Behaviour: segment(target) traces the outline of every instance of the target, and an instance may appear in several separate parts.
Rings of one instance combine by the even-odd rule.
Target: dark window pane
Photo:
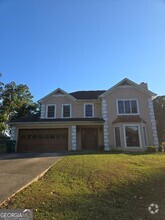
[[[124,101],[118,101],[118,113],[121,114],[134,114],[138,113],[137,105],[137,101],[135,100],[126,100]]]
[[[64,105],[63,108],[63,117],[70,117],[70,105]]]
[[[121,143],[120,134],[120,128],[119,127],[115,127],[115,137],[116,147],[121,147]]]
[[[138,113],[137,108],[137,104],[136,100],[132,100],[131,103],[132,113],[135,113],[133,114]]]
[[[48,106],[47,116],[48,118],[52,118],[55,117],[55,106]]]
[[[118,110],[119,114],[124,114],[124,105],[123,101],[118,101]]]
[[[125,101],[125,112],[126,114],[130,114],[131,112],[130,101]]]
[[[86,105],[85,107],[85,111],[86,117],[92,117],[93,115],[92,109],[92,105]]]
[[[138,126],[127,126],[126,128],[125,126],[126,137],[126,141],[127,147],[139,147],[140,145],[139,139],[139,135]]]

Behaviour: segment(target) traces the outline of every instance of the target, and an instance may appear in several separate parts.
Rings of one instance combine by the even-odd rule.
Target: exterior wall
[[[125,134],[124,125],[129,123],[119,123],[113,124],[113,122],[117,117],[117,99],[134,99],[138,100],[139,116],[147,123],[131,123],[139,126],[141,139],[141,144],[144,150],[145,144],[143,126],[145,126],[147,135],[148,145],[153,145],[158,146],[157,130],[156,129],[154,113],[151,97],[131,86],[119,86],[112,92],[106,95],[104,98],[94,101],[93,100],[75,101],[65,95],[56,96],[54,95],[42,101],[41,108],[41,118],[46,118],[46,113],[47,105],[52,104],[56,105],[56,118],[62,118],[62,108],[63,104],[71,104],[71,118],[84,118],[84,104],[93,104],[94,108],[94,117],[100,118],[104,118],[104,124],[98,124],[90,122],[84,122],[84,124],[81,122],[61,122],[35,123],[27,123],[20,125],[13,125],[11,132],[11,140],[18,140],[18,135],[19,129],[52,128],[68,128],[68,150],[81,150],[81,129],[83,126],[94,127],[98,126],[98,135],[99,141],[98,145],[100,146],[104,145],[104,150],[108,151],[114,147],[115,147],[114,129],[115,125],[120,127],[121,139],[121,148],[125,149],[125,139],[124,132]]]
[[[81,149],[81,127],[98,127],[98,145],[101,146],[103,145],[103,125],[97,124],[94,123],[93,125],[89,122],[85,123],[73,122],[65,123],[66,122],[62,123],[38,123],[30,124],[32,123],[26,124],[22,124],[18,125],[18,124],[14,126],[14,131],[16,143],[16,150],[17,148],[19,129],[33,129],[58,128],[67,128],[68,130],[68,151],[82,150]]]
[[[74,118],[84,118],[84,104],[88,104],[86,103],[93,104],[94,106],[94,117],[101,117],[101,102],[97,101],[89,101],[91,100],[83,101],[74,101],[66,96],[53,96],[49,98],[48,98],[42,102],[41,109],[41,118],[46,118],[46,113],[47,105],[51,104],[55,104],[56,106],[56,118],[62,118],[62,105],[65,104],[71,104],[71,117]]]
[[[107,106],[107,102],[106,99],[102,99],[102,116],[105,122],[104,123],[104,150],[108,151],[109,149],[109,133],[108,129],[109,127],[108,118],[109,120],[108,114],[108,110],[109,110]]]
[[[99,147],[100,147],[104,146],[104,129],[105,128],[101,127],[99,129]]]
[[[148,102],[148,98],[151,98],[145,94],[139,91],[133,87],[129,86],[126,87],[122,86],[124,87],[119,87],[114,90],[113,92],[108,94],[105,98],[107,104],[108,114],[107,112],[108,120],[108,127],[109,137],[110,143],[109,141],[109,146],[111,149],[114,145],[115,147],[114,138],[114,127],[116,124],[115,125],[111,123],[117,118],[117,107],[116,100],[119,99],[137,99],[138,101],[139,111],[139,115],[146,123],[146,129],[148,140],[148,145],[152,145],[154,144],[153,139],[153,134],[151,121],[150,116],[150,112]],[[121,127],[121,131],[122,137],[124,133],[124,132],[122,124]],[[122,146],[124,146],[124,142],[123,137],[122,138],[121,143],[122,141]],[[142,144],[144,145],[144,140],[142,140],[143,142]],[[132,123],[135,124],[139,124],[137,123]]]
[[[46,106],[47,105],[43,104],[41,106],[41,118],[45,118]]]
[[[72,137],[71,138],[72,142],[71,147],[73,148],[71,148],[74,152],[77,148],[77,143],[76,138],[77,140],[76,133],[76,125],[73,125],[72,128]]]

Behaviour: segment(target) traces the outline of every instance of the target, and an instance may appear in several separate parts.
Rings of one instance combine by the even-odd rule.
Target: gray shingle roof
[[[130,116],[125,115],[123,116],[119,116],[111,123],[116,123],[131,122],[141,122],[146,123],[140,116],[136,115],[128,115]]]
[[[79,99],[83,99],[81,100],[86,99],[98,99],[98,96],[104,93],[105,92],[107,91],[105,90],[98,90],[94,91],[78,91],[70,93],[70,96],[71,94],[74,98]]]
[[[27,122],[50,122],[48,121],[53,122],[60,122],[65,121],[63,122],[76,121],[82,121],[80,122],[84,121],[99,122],[104,122],[103,118],[65,118],[67,119],[63,118],[49,119],[42,119],[38,116],[40,115],[35,114],[37,115],[30,114],[32,115],[29,115],[13,120],[9,122],[9,123],[13,124],[11,123]]]

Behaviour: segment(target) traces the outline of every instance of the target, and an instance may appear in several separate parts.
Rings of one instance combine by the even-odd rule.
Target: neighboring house
[[[152,100],[156,95],[156,94],[148,90],[146,83],[137,84],[128,79],[123,79],[123,80],[108,90],[94,91],[81,91],[70,93],[70,94],[59,88],[38,101],[41,103],[41,116],[29,116],[18,119],[11,122],[11,139],[16,140],[17,146],[17,152],[42,152],[88,150],[96,150],[104,147],[105,152],[113,149],[132,150],[141,151],[145,150],[146,146],[158,146],[158,141]]]

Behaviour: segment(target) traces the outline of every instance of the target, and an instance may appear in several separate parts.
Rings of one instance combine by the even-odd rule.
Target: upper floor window
[[[62,114],[63,118],[70,118],[71,116],[71,105],[69,104],[65,104],[63,105]]]
[[[138,107],[137,100],[118,100],[118,107],[117,105],[118,109],[118,114],[138,114]]]
[[[55,118],[55,105],[47,105],[47,118]]]
[[[85,104],[85,117],[93,117],[93,104]]]

